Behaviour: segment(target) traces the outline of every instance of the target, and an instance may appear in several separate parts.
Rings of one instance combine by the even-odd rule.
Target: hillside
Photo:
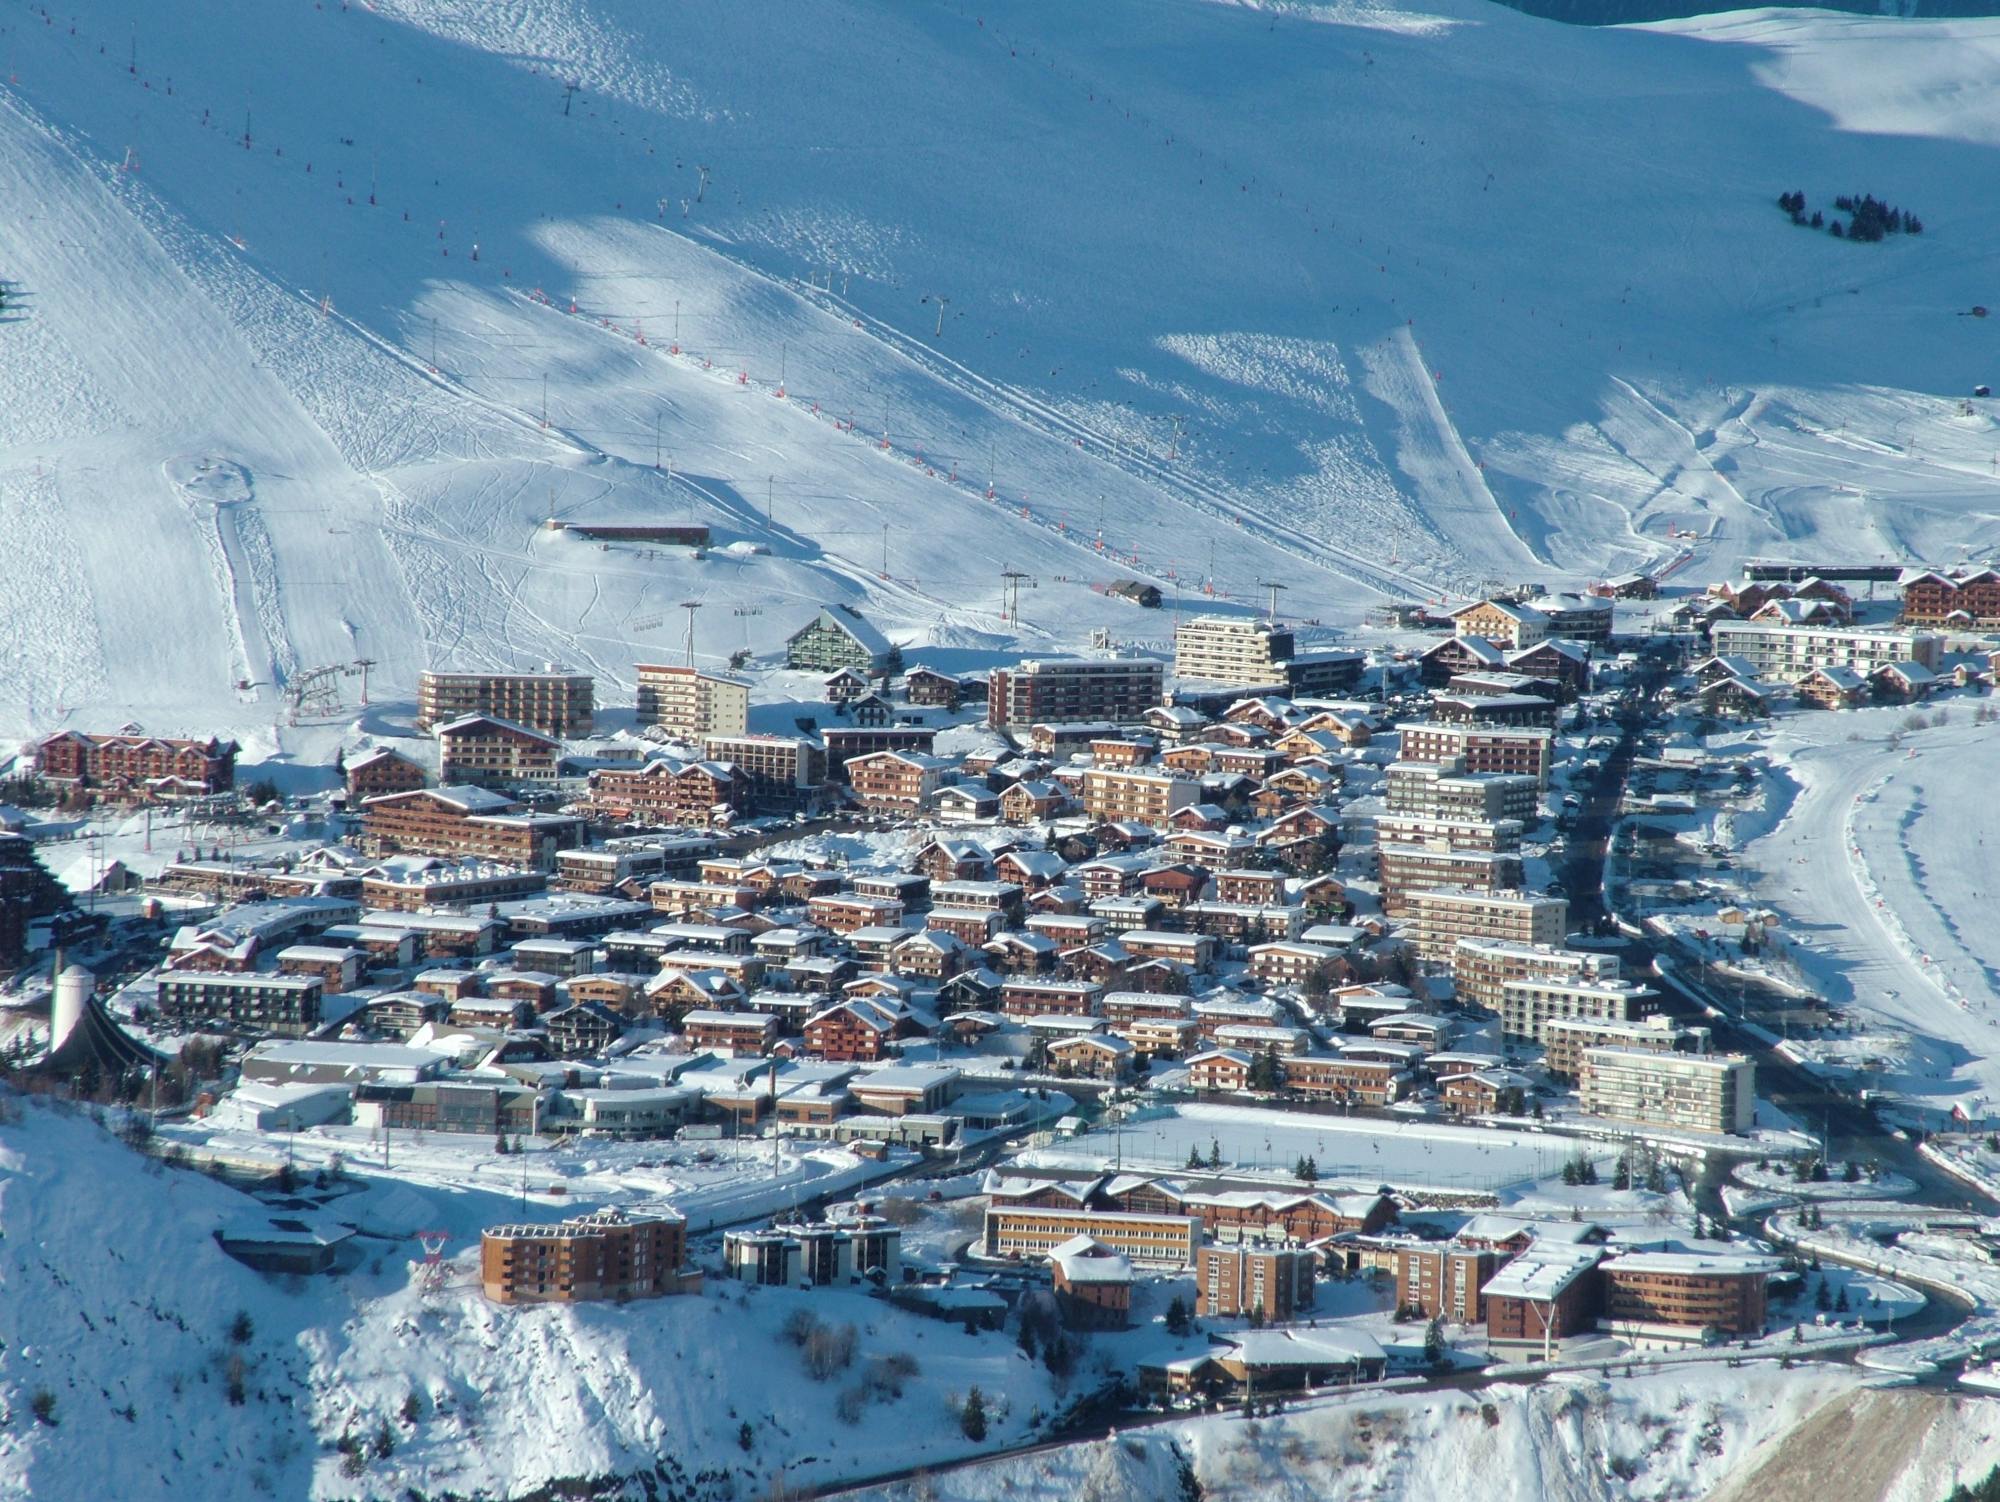
[[[1025,570],[1023,645],[1076,645],[1092,625],[1157,642],[1171,625],[1091,595],[1087,582],[1134,570],[1250,608],[1273,579],[1296,617],[1350,623],[1371,599],[1471,590],[1490,577],[1587,577],[1670,555],[1669,524],[1703,533],[1692,578],[1779,547],[1950,559],[1995,541],[1992,422],[1958,398],[1991,375],[1982,250],[1999,213],[1980,190],[2000,128],[1999,25],[1759,12],[1630,30],[1576,30],[1476,2],[1261,6],[1126,0],[1091,6],[696,3],[664,10],[638,0],[381,0],[375,5],[108,2],[72,17],[23,4],[5,11],[0,186],[22,210],[0,225],[0,518],[7,526],[0,731],[139,717],[153,729],[236,728],[267,756],[298,744],[275,726],[285,685],[313,666],[372,658],[377,701],[405,699],[419,666],[568,662],[600,672],[614,702],[636,659],[678,646],[679,600],[703,600],[698,656],[771,648],[820,600],[852,599],[936,660],[975,665],[1018,634],[999,614],[1001,568]],[[1771,201],[1791,186],[1818,204],[1864,185],[1922,213],[1925,234],[1863,247],[1789,226]],[[724,548],[706,558],[599,546],[542,527],[550,518],[706,520]]]

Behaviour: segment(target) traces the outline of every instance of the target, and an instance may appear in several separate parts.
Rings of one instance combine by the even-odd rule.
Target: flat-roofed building
[[[1576,982],[1606,982],[1619,980],[1622,969],[1618,957],[1611,953],[1566,948],[1555,944],[1526,944],[1511,941],[1469,937],[1457,940],[1450,955],[1456,999],[1461,1003],[1496,1013],[1501,1009],[1502,987],[1509,981],[1546,979]]]
[[[1287,682],[1284,665],[1295,653],[1294,633],[1267,621],[1250,618],[1208,615],[1185,620],[1176,628],[1174,672],[1178,678],[1233,685],[1277,685]]]
[[[708,735],[702,741],[704,758],[731,763],[747,780],[748,805],[757,812],[791,812],[806,808],[817,800],[827,779],[826,753],[817,742],[801,737],[762,734]]]
[[[1520,853],[1441,848],[1431,845],[1382,844],[1378,848],[1380,902],[1385,915],[1400,916],[1413,910],[1413,898],[1419,892],[1442,889],[1492,895],[1519,889],[1525,880],[1525,870]]]
[[[1567,932],[1568,909],[1566,899],[1540,896],[1522,891],[1482,891],[1440,888],[1410,891],[1407,902],[1409,925],[1419,958],[1431,964],[1450,965],[1459,938],[1470,938],[1550,946],[1560,945]]]
[[[1385,806],[1390,814],[1443,818],[1535,820],[1539,809],[1540,783],[1532,775],[1465,772],[1458,762],[1397,761],[1385,773]]]
[[[1943,638],[1932,632],[1822,624],[1792,624],[1757,620],[1716,622],[1710,632],[1714,654],[1743,660],[1764,680],[1795,683],[1819,669],[1848,668],[1865,677],[1890,664],[1913,662],[1935,674],[1941,666]]]
[[[1315,1266],[1320,1254],[1307,1247],[1242,1245],[1204,1245],[1198,1249],[1196,1273],[1197,1296],[1196,1313],[1201,1316],[1245,1316],[1274,1323],[1289,1322],[1313,1307]]]
[[[1084,772],[1081,799],[1086,816],[1104,822],[1134,822],[1161,827],[1175,810],[1201,802],[1201,784],[1196,780],[1145,769],[1090,769]]]
[[[212,1019],[255,1030],[294,1036],[305,1034],[319,1025],[325,986],[319,976],[167,971],[158,978],[155,1006],[162,1019],[177,1023],[193,1023]]]
[[[655,1297],[698,1289],[701,1275],[686,1268],[686,1222],[677,1212],[666,1210],[644,1213],[607,1209],[552,1224],[499,1225],[483,1231],[481,1241],[481,1282],[486,1298],[499,1303],[577,1302]]]
[[[1648,1052],[1706,1052],[1708,1029],[1682,1027],[1669,1015],[1655,1013],[1632,1022],[1579,1018],[1549,1018],[1543,1023],[1544,1067],[1551,1076],[1574,1081],[1581,1075],[1584,1050],[1595,1047],[1616,1047]]]
[[[1011,668],[994,668],[988,679],[988,719],[994,729],[1004,729],[1035,725],[1096,724],[1116,725],[1136,722],[1161,701],[1166,664],[1157,658],[1029,658]]]
[[[1659,995],[1650,988],[1622,980],[1568,980],[1546,977],[1506,981],[1502,986],[1499,1011],[1504,1036],[1545,1043],[1547,1022],[1557,1018],[1628,1023],[1636,1021],[1653,1011]]]
[[[1441,1318],[1463,1325],[1483,1323],[1486,1312],[1481,1291],[1505,1258],[1491,1249],[1461,1246],[1455,1243],[1419,1243],[1394,1249],[1398,1312],[1418,1311],[1426,1318]]]
[[[1201,1236],[1201,1219],[1189,1215],[1144,1214],[992,1204],[985,1213],[984,1250],[990,1256],[1041,1259],[1074,1237],[1085,1236],[1137,1263],[1158,1267],[1185,1268],[1192,1265]]]
[[[1677,1345],[1705,1339],[1711,1335],[1748,1336],[1765,1332],[1768,1279],[1784,1266],[1776,1257],[1704,1251],[1699,1252],[1637,1251],[1612,1257],[1597,1267],[1603,1283],[1603,1317],[1610,1331],[1643,1345],[1654,1339]]]
[[[550,669],[538,672],[512,673],[425,671],[420,675],[417,728],[424,731],[468,715],[493,715],[563,740],[589,735],[594,725],[594,681],[589,675]]]
[[[1400,726],[1400,758],[1408,762],[1452,763],[1467,773],[1533,776],[1540,791],[1547,789],[1553,753],[1554,733],[1546,728],[1415,722]]]
[[[707,735],[741,735],[747,731],[750,684],[742,678],[704,671],[691,665],[639,665],[635,669],[637,676],[637,718],[640,724],[652,725],[684,739],[696,741]]]
[[[1736,1135],[1749,1132],[1754,1124],[1755,1070],[1753,1062],[1742,1055],[1667,1053],[1619,1047],[1595,1047],[1584,1050],[1579,1083],[1579,1107],[1586,1114],[1637,1124]]]

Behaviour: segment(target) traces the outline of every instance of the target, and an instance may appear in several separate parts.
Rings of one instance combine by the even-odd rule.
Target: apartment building
[[[1526,877],[1519,853],[1451,849],[1425,845],[1384,844],[1378,847],[1380,899],[1383,912],[1392,918],[1410,913],[1415,893],[1443,889],[1493,895],[1521,888]]]
[[[1454,946],[1450,958],[1458,1002],[1496,1012],[1500,1011],[1502,987],[1509,981],[1547,979],[1588,982],[1617,981],[1622,969],[1616,955],[1543,944],[1530,944],[1481,938],[1460,938]]]
[[[1161,701],[1166,664],[1153,657],[1103,659],[1081,658],[1026,659],[1012,668],[993,669],[988,681],[988,719],[997,731],[1037,725],[1086,724],[1121,724],[1137,722]]]
[[[1710,1030],[1703,1028],[1682,1028],[1668,1015],[1655,1013],[1630,1023],[1586,1018],[1549,1018],[1543,1023],[1544,1067],[1551,1075],[1573,1081],[1581,1076],[1584,1050],[1595,1047],[1615,1047],[1645,1052],[1706,1052]]]
[[[690,665],[635,665],[637,677],[637,718],[640,724],[651,725],[692,742],[709,735],[741,735],[746,732],[750,694],[749,681],[727,675],[707,672]]]
[[[1393,815],[1489,820],[1512,819],[1531,823],[1539,812],[1540,786],[1535,776],[1468,772],[1457,758],[1445,762],[1399,761],[1388,766],[1385,777],[1385,808]]]
[[[1568,980],[1552,977],[1513,979],[1502,983],[1499,1010],[1503,1036],[1541,1043],[1546,1041],[1545,1027],[1553,1019],[1581,1019],[1590,1021],[1629,1023],[1641,1019],[1654,1010],[1659,995],[1650,988],[1624,980]]]
[[[1397,1247],[1394,1252],[1398,1311],[1418,1311],[1427,1319],[1441,1318],[1463,1325],[1483,1323],[1486,1314],[1482,1290],[1504,1260],[1501,1254],[1490,1249],[1462,1246],[1455,1243],[1431,1243]]]
[[[1438,851],[1462,851],[1492,853],[1515,853],[1521,848],[1522,822],[1514,819],[1488,820],[1455,816],[1385,813],[1375,818],[1378,844],[1415,847]]]
[[[1711,643],[1716,656],[1739,658],[1750,665],[1759,679],[1795,684],[1817,669],[1847,668],[1865,677],[1891,664],[1913,662],[1935,673],[1940,669],[1943,637],[1927,631],[1853,627],[1834,624],[1789,624],[1761,620],[1716,622],[1711,629]]]
[[[161,1018],[175,1023],[193,1023],[214,1019],[250,1029],[290,1036],[303,1036],[319,1025],[325,986],[319,976],[167,971],[158,978],[155,1009]]]
[[[589,735],[594,725],[594,681],[590,676],[550,668],[540,672],[500,673],[425,671],[420,675],[417,728],[426,731],[469,715],[491,715],[564,740]]]
[[[1466,773],[1534,776],[1538,791],[1547,791],[1553,752],[1554,732],[1541,727],[1506,727],[1471,724],[1445,724],[1427,721],[1402,725],[1400,732],[1400,759],[1411,762],[1451,763]]]
[[[1754,1063],[1742,1055],[1667,1053],[1620,1047],[1585,1048],[1579,1080],[1580,1107],[1585,1113],[1631,1123],[1736,1135],[1747,1133],[1753,1125],[1755,1090]]]
[[[1251,686],[1275,685],[1287,682],[1284,664],[1295,654],[1294,634],[1270,621],[1211,615],[1194,617],[1180,624],[1175,631],[1174,672],[1178,678],[1228,685]]]
[[[1903,593],[1901,619],[1904,625],[1984,630],[2000,626],[2000,571],[1987,567],[1961,573],[1944,573],[1928,570],[1906,572],[1900,582]]]
[[[825,749],[810,739],[766,734],[710,735],[702,739],[704,759],[730,763],[744,779],[748,807],[757,812],[795,812],[816,803],[828,775]]]
[[[493,788],[509,788],[525,784],[547,784],[555,781],[562,752],[561,742],[527,726],[483,713],[453,719],[435,728],[440,754],[440,781],[445,784],[464,784]]]
[[[1539,896],[1522,891],[1482,891],[1442,888],[1411,891],[1406,906],[1412,938],[1420,959],[1433,965],[1451,965],[1458,940],[1468,938],[1556,947],[1567,934],[1567,901],[1561,898]]]
[[[1089,768],[1083,776],[1081,801],[1087,817],[1106,822],[1134,822],[1162,827],[1173,812],[1201,801],[1201,784],[1195,780],[1153,770]]]
[[[1280,1064],[1284,1087],[1299,1094],[1355,1104],[1387,1107],[1403,1097],[1412,1082],[1405,1070],[1387,1061],[1320,1055],[1281,1057]]]
[[[643,1213],[606,1209],[553,1224],[498,1225],[483,1231],[481,1239],[481,1284],[487,1299],[500,1303],[563,1303],[655,1297],[692,1291],[700,1286],[700,1274],[686,1269],[686,1220],[671,1210]]]
[[[883,678],[902,669],[902,652],[852,606],[837,604],[822,609],[814,619],[787,638],[786,663],[788,668],[832,672],[848,667],[868,678]]]
[[[1315,1267],[1319,1254],[1308,1247],[1237,1245],[1204,1245],[1198,1249],[1196,1267],[1196,1313],[1201,1316],[1245,1316],[1271,1323],[1289,1322],[1313,1307]]]
[[[596,768],[589,775],[589,801],[610,817],[700,828],[724,826],[749,807],[749,780],[731,763],[711,760],[681,763],[661,758],[634,769]]]
[[[846,763],[847,777],[857,801],[870,810],[913,813],[924,806],[940,789],[956,779],[956,762],[922,753],[886,750],[854,757]]]

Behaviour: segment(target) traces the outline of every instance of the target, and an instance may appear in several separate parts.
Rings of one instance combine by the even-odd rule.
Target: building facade
[[[420,674],[417,728],[426,731],[468,715],[493,715],[563,740],[589,735],[594,725],[594,680],[588,675],[550,669],[538,672],[516,673],[454,672],[427,670]]]
[[[1133,723],[1161,701],[1166,665],[1158,659],[1139,657],[1106,659],[1062,658],[1027,659],[1011,668],[994,668],[988,679],[988,720],[993,729],[1019,729],[1040,724]]]
[[[685,1292],[699,1286],[699,1274],[686,1271],[686,1221],[676,1212],[630,1213],[612,1208],[553,1224],[500,1225],[484,1230],[481,1239],[481,1282],[486,1298],[499,1303],[581,1302],[655,1297]]]
[[[678,737],[694,742],[707,735],[743,735],[747,729],[750,686],[746,680],[704,671],[692,666],[639,664],[635,669],[637,676],[637,717],[640,724],[652,725]]]

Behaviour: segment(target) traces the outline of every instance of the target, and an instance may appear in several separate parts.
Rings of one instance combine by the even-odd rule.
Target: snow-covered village
[[[1976,1],[1718,13],[1660,0],[810,0],[179,0],[0,6],[0,1438],[0,1497],[719,1502],[1541,1501],[1974,1502],[2000,1497],[2000,949],[1984,787],[2000,776],[2000,413],[1991,396],[2000,26]]]

